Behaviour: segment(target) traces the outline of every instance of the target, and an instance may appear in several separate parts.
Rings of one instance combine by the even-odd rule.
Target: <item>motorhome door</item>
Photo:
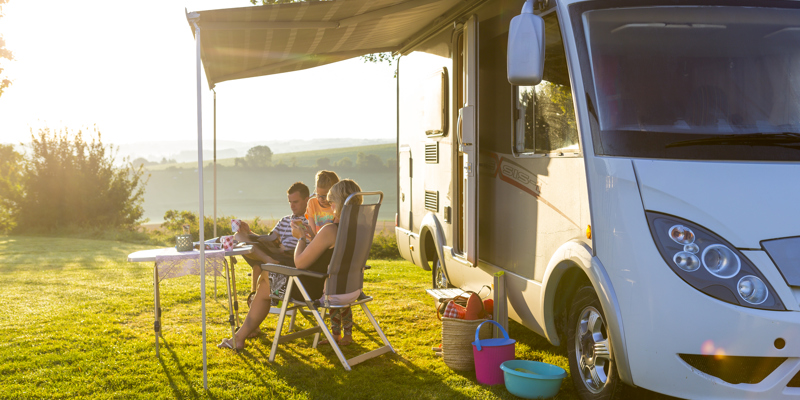
[[[458,51],[454,58],[456,69],[454,76],[456,92],[456,102],[458,106],[457,123],[458,153],[454,170],[458,184],[458,249],[467,262],[473,266],[477,266],[478,255],[477,238],[478,227],[477,212],[477,167],[478,145],[476,132],[477,128],[477,62],[478,58],[477,51],[477,16],[472,16],[464,24],[462,32],[457,36],[455,49]]]

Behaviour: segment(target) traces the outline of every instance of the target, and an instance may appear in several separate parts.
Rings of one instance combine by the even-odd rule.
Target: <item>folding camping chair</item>
[[[383,192],[354,192],[345,201],[341,214],[333,254],[326,274],[273,264],[262,264],[262,270],[288,275],[288,280],[269,359],[272,363],[276,355],[278,344],[314,334],[313,348],[317,347],[320,333],[324,334],[346,371],[351,370],[351,366],[385,353],[395,351],[365,303],[374,299],[363,294],[363,275],[375,231],[379,209],[383,198]],[[377,349],[370,351],[349,359],[345,358],[325,323],[324,318],[330,310],[356,306],[360,305],[385,345]],[[325,292],[326,296],[360,293],[355,300],[346,304],[331,304],[323,299],[311,299],[299,279],[301,275],[321,278],[325,278]],[[282,335],[283,322],[287,312],[297,310],[315,326],[298,332]],[[356,195],[367,196],[381,196],[377,203],[356,205],[349,204],[350,200]],[[292,299],[291,294],[294,284],[298,287],[304,299]],[[325,315],[321,314],[319,309],[325,309]]]

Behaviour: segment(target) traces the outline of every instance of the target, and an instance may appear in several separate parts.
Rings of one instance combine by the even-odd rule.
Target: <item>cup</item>
[[[223,249],[226,251],[232,251],[234,244],[234,236],[229,235],[227,236],[223,236],[220,238],[222,245]]]
[[[231,226],[232,232],[238,232],[239,229],[241,224],[241,219],[232,219],[231,222]]]

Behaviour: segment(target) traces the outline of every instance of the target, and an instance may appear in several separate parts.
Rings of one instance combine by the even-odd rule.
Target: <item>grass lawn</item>
[[[474,373],[453,372],[430,349],[441,342],[441,327],[430,299],[424,292],[430,281],[430,274],[405,261],[373,261],[366,275],[365,291],[377,299],[369,305],[397,352],[366,361],[346,373],[330,348],[311,349],[311,336],[280,346],[275,364],[268,361],[276,317],[271,314],[262,325],[262,336],[249,340],[247,349],[241,353],[216,348],[216,343],[230,335],[224,281],[218,279],[218,296],[213,295],[213,277],[207,280],[208,393],[203,388],[199,277],[190,276],[162,281],[163,336],[160,359],[155,356],[153,329],[152,263],[126,263],[126,256],[147,246],[119,242],[55,238],[0,236],[0,349],[0,398],[202,398],[225,399],[256,398],[297,399],[477,399],[514,398],[502,385],[487,388],[476,383]],[[566,354],[512,320],[509,335],[517,340],[516,355],[519,359],[541,360],[567,368]],[[342,349],[349,359],[359,350],[379,348],[380,340],[362,313],[355,310],[355,344]],[[240,300],[249,292],[248,265],[240,261],[237,271]],[[557,399],[577,399],[569,377],[565,378]]]

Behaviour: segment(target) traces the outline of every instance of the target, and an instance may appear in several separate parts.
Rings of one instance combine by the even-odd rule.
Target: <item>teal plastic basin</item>
[[[508,391],[516,396],[528,399],[545,398],[543,399],[554,397],[558,392],[563,379],[567,374],[563,368],[542,362],[525,360],[511,360],[502,363],[500,367],[503,371],[504,375],[505,385]]]

